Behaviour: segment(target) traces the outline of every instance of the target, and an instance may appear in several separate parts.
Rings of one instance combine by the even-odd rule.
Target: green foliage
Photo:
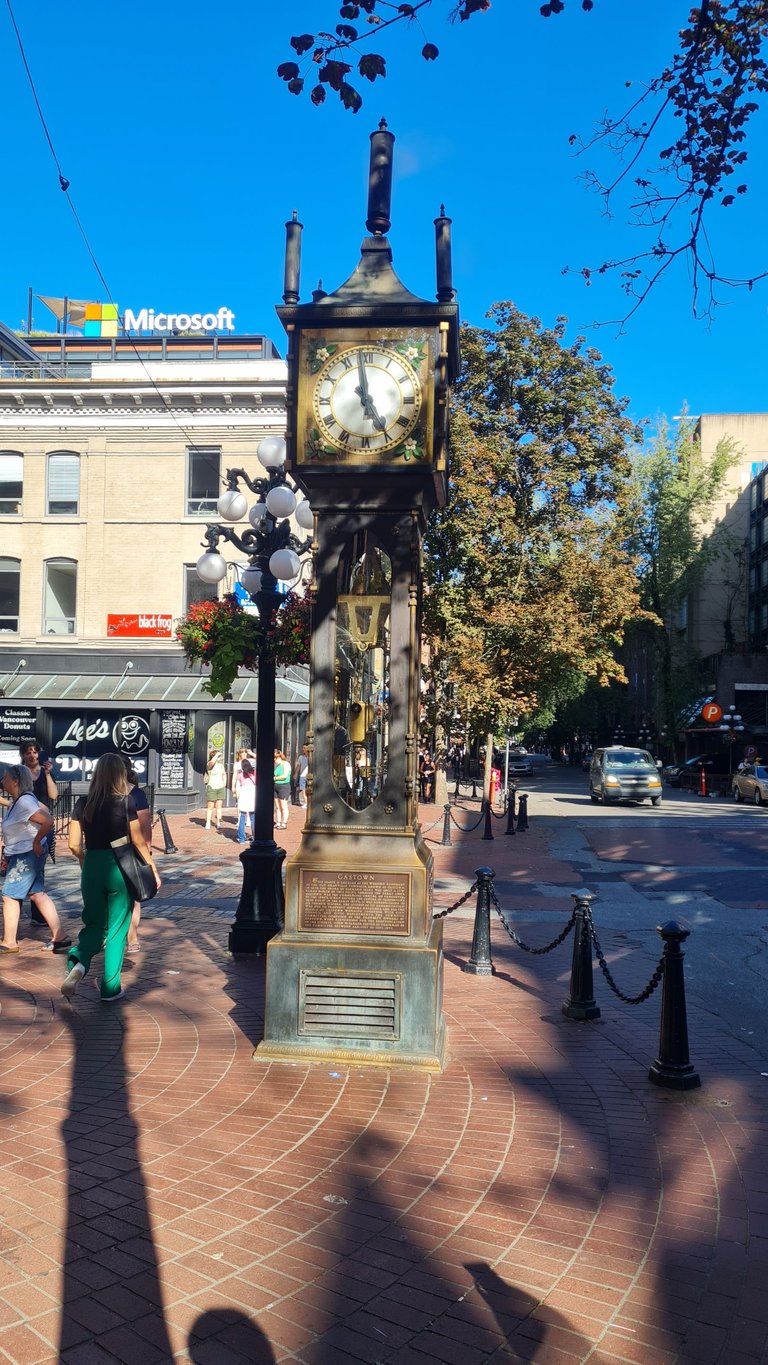
[[[726,490],[728,475],[737,455],[732,440],[720,441],[711,460],[704,459],[692,422],[684,420],[672,427],[662,421],[651,439],[635,452],[632,462],[631,523],[626,544],[638,561],[641,598],[649,613],[648,631],[657,656],[657,720],[673,733],[686,723],[691,704],[700,697],[702,685],[700,663],[678,631],[678,615],[692,590],[700,584],[715,560],[729,560],[734,554],[733,538],[726,534],[705,535],[706,518],[717,499]]]
[[[476,735],[508,723],[512,717],[555,705],[558,698],[578,692],[589,676],[604,682],[623,675],[615,656],[625,622],[639,611],[633,561],[624,542],[630,443],[638,432],[625,414],[626,402],[612,394],[613,376],[598,352],[579,339],[566,346],[564,318],[548,330],[507,302],[491,309],[489,329],[462,329],[463,373],[456,387],[452,427],[449,506],[432,518],[427,538],[425,624],[458,687],[457,705]]]

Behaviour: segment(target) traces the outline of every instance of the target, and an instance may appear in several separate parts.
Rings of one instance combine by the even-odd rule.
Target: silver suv
[[[648,798],[655,807],[661,803],[662,782],[656,762],[648,751],[624,746],[610,746],[595,751],[590,767],[589,780],[590,799],[594,802],[602,801],[607,803],[625,800],[641,801]]]

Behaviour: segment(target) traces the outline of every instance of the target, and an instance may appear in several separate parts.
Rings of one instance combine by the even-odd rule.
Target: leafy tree
[[[717,559],[727,562],[726,581],[731,582],[738,557],[731,532],[716,529],[708,535],[705,519],[714,502],[725,489],[729,472],[737,456],[733,441],[721,440],[711,460],[705,459],[691,421],[681,421],[673,430],[663,421],[652,438],[633,457],[633,526],[628,543],[629,551],[638,558],[641,601],[655,623],[650,629],[657,656],[657,719],[671,735],[686,724],[690,706],[701,696],[701,664],[677,629],[679,615],[690,594]],[[728,646],[728,621],[726,617],[724,643]]]
[[[641,93],[618,115],[605,114],[588,138],[573,132],[569,140],[584,153],[607,149],[612,170],[605,176],[590,169],[585,177],[613,212],[620,191],[627,191],[630,220],[647,234],[648,247],[625,257],[580,268],[587,284],[595,274],[617,272],[630,301],[627,320],[670,266],[680,258],[687,259],[692,278],[694,312],[708,315],[716,301],[716,287],[751,286],[768,272],[734,275],[721,272],[713,259],[707,227],[713,205],[729,209],[745,191],[746,135],[768,85],[768,2],[764,0],[703,0],[687,14],[681,0],[679,46],[659,73],[643,84]],[[349,111],[358,112],[364,102],[357,79],[373,82],[386,76],[386,56],[370,49],[371,40],[384,45],[405,27],[427,38],[422,26],[433,0],[355,0],[323,0],[326,14],[336,11],[339,21],[329,29],[295,35],[290,39],[296,59],[282,63],[277,71],[291,93],[299,95],[308,83],[311,103],[321,105],[331,89]],[[450,20],[466,21],[491,9],[490,0],[438,0],[437,9]],[[536,1],[543,18],[557,17],[565,11],[565,0]],[[428,37],[421,52],[427,62],[438,58],[438,46]],[[595,0],[573,0],[586,12],[595,9]],[[642,7],[633,5],[628,19],[637,22]]]
[[[475,737],[579,690],[590,676],[601,682],[623,675],[616,655],[625,622],[639,611],[636,579],[623,525],[630,469],[628,450],[638,431],[625,414],[626,401],[613,395],[613,375],[598,353],[580,338],[566,346],[564,318],[549,330],[508,303],[498,303],[488,315],[492,327],[462,329],[463,371],[454,394],[449,505],[431,519],[426,546],[425,627],[438,644],[435,662],[457,682],[456,704]]]

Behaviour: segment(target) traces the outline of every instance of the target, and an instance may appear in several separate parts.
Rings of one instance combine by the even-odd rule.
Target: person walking
[[[220,831],[221,825],[222,803],[226,794],[227,782],[227,772],[221,756],[221,751],[217,749],[211,749],[209,753],[206,771],[206,796],[207,804],[205,829],[210,831],[212,816],[215,821],[216,828]]]
[[[70,948],[67,959],[68,973],[60,988],[65,999],[72,999],[95,954],[104,949],[104,967],[100,988],[101,1000],[112,1001],[122,996],[121,972],[133,901],[112,848],[112,842],[127,836],[142,859],[152,867],[158,888],[161,881],[149,847],[142,834],[123,759],[117,753],[106,753],[99,758],[94,769],[88,794],[75,803],[70,824],[69,847],[81,866],[82,917],[83,925],[76,945]]]
[[[41,913],[51,932],[53,952],[62,953],[70,947],[71,941],[63,934],[58,914],[51,898],[46,894],[44,884],[44,868],[48,846],[48,837],[53,827],[53,817],[40,804],[32,789],[32,778],[28,769],[22,764],[7,767],[0,782],[4,795],[11,801],[2,824],[3,854],[7,864],[3,890],[3,937],[0,941],[0,954],[18,954],[17,934],[22,902],[27,895]]]
[[[130,758],[122,756],[123,761],[130,786],[130,795],[133,799],[141,832],[147,845],[151,848],[152,832],[152,822],[148,799],[139,786],[139,775],[133,767]],[[127,937],[126,952],[133,955],[140,950],[139,928],[141,913],[141,902],[135,901],[133,905],[130,924]]]
[[[236,791],[238,807],[238,822],[237,841],[241,844],[248,842],[245,831],[247,822],[249,829],[248,838],[253,838],[253,824],[256,801],[256,782],[255,771],[252,764],[248,758],[243,757],[240,763],[240,769],[237,775]]]
[[[301,751],[294,768],[294,778],[299,806],[305,809],[307,804],[306,793],[308,770],[308,746],[304,744]]]
[[[291,766],[285,754],[277,748],[274,751],[274,782],[275,804],[274,820],[276,829],[286,829],[288,824],[291,781]]]
[[[52,776],[52,764],[47,755],[42,755],[40,747],[34,739],[23,739],[19,745],[20,760],[30,771],[33,783],[33,793],[41,804],[52,811],[58,795],[56,783]],[[46,921],[33,902],[31,904],[31,924],[39,926],[45,925]],[[47,855],[54,861],[55,823],[47,839]]]

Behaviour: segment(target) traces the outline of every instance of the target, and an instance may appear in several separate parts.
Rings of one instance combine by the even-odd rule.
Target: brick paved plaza
[[[658,1042],[659,995],[638,1009],[623,1006],[595,979],[602,1019],[579,1025],[560,1015],[570,969],[570,942],[544,958],[525,955],[494,925],[495,979],[479,979],[460,971],[472,941],[470,910],[447,918],[445,992],[450,1059],[442,1076],[338,1065],[262,1064],[251,1059],[262,1028],[263,962],[231,959],[225,950],[240,874],[231,813],[224,833],[203,832],[201,816],[172,818],[178,854],[158,857],[165,886],[144,917],[142,951],[126,961],[124,1001],[104,1008],[89,977],[69,1008],[58,993],[64,967],[27,931],[20,956],[1,963],[3,1225],[0,1234],[0,1359],[22,1365],[44,1362],[297,1362],[480,1365],[487,1361],[666,1363],[680,1360],[745,1365],[768,1359],[768,1168],[765,1155],[768,1064],[702,1004],[689,1002],[691,1053],[704,1084],[686,1095],[658,1089],[646,1081]],[[436,909],[454,901],[482,863],[496,868],[502,903],[521,911],[520,932],[539,945],[554,937],[568,916],[579,873],[551,852],[551,831],[534,823],[528,835],[504,839],[499,821],[491,845],[477,831],[442,849],[439,824],[428,835],[436,860]],[[600,932],[624,990],[641,990],[656,960],[623,932]],[[75,864],[62,854],[48,884],[76,928]],[[532,886],[547,882],[550,895],[537,894],[538,921],[524,924]],[[300,813],[293,809],[285,845],[298,841]],[[426,827],[439,817],[432,806],[422,811]]]

